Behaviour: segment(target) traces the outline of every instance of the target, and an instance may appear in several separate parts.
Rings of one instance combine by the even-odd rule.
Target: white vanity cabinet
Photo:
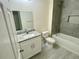
[[[20,51],[22,55],[23,59],[27,59],[31,57],[40,52],[41,52],[41,36],[36,36],[38,37],[34,37],[30,39],[20,42],[20,46],[21,50]]]

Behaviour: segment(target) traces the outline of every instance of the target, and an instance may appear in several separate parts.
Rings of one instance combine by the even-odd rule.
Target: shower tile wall
[[[68,16],[75,15],[79,15],[79,0],[64,0],[62,13],[61,22],[60,32],[70,35],[75,36],[73,37],[78,37],[79,39],[79,24],[75,24],[67,22],[68,20]],[[75,20],[75,19],[74,18],[74,20]]]

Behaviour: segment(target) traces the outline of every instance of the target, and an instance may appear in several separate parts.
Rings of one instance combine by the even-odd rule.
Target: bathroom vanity
[[[33,12],[32,11],[28,11],[16,10],[17,11],[13,10],[12,12],[13,14],[15,25],[16,30],[17,34],[16,37],[17,35],[17,41],[18,45],[17,43],[18,49],[18,53],[19,57],[18,55],[19,59],[28,59],[33,56],[40,52],[41,52],[41,42],[42,36],[41,38],[41,33],[40,33],[36,31],[35,31],[33,23]]]
[[[20,52],[23,59],[27,59],[35,55],[40,52],[41,52],[41,34],[35,31],[31,32],[33,33],[25,34],[26,33],[18,35],[17,34],[18,42],[17,40],[19,47],[19,54]]]

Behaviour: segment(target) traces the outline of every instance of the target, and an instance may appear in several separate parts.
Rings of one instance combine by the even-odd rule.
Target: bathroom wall
[[[52,31],[51,33],[52,29],[52,20],[53,12],[53,8],[54,0],[48,0],[50,1],[49,4],[49,16],[48,27],[49,34],[51,35]]]
[[[9,4],[8,2],[9,8],[10,10],[19,11],[32,11],[32,4],[31,0],[30,1],[28,0],[9,0]]]
[[[48,24],[49,12],[49,0],[33,0],[33,10],[34,22],[34,27],[37,31],[41,32],[46,31],[48,31]]]
[[[3,3],[5,7],[8,7],[8,0],[0,0],[1,3]]]
[[[79,15],[79,0],[64,0],[64,4],[63,4],[62,18],[61,18],[61,29],[60,29],[60,32],[65,33],[65,34],[71,35],[75,37],[78,37],[79,38],[79,23],[78,22],[76,22],[76,19],[78,20],[79,19],[79,16],[78,15]],[[71,19],[72,22],[70,22],[70,17],[73,17]],[[76,18],[75,17],[76,17]],[[72,20],[73,19],[73,20]],[[74,21],[75,21],[75,22]],[[73,22],[73,23],[72,23]],[[76,23],[75,22],[76,22]]]

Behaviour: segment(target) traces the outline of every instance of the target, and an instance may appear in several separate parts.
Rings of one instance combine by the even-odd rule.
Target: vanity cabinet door
[[[40,52],[41,50],[41,36],[40,36],[38,37],[37,37],[33,39],[31,44],[32,54],[34,55]]]
[[[21,52],[23,59],[27,59],[31,57],[31,50],[32,52],[30,45],[29,43],[29,45],[25,45],[21,47]]]
[[[20,51],[22,55],[23,59],[27,59],[31,57],[31,51],[32,53],[31,44],[31,40],[28,40],[20,43],[21,49]]]

